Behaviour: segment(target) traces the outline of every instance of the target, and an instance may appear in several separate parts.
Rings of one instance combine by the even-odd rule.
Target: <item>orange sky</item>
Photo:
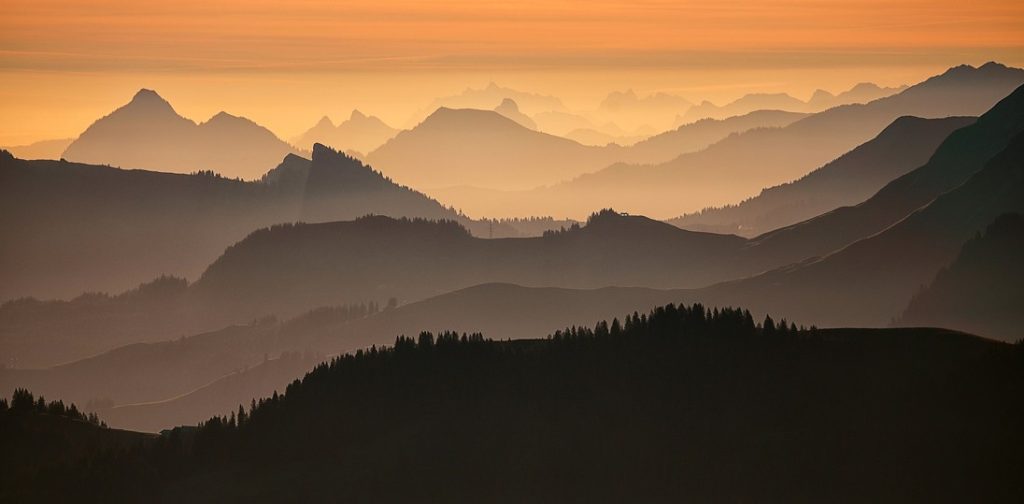
[[[325,113],[340,117],[356,106],[400,126],[433,97],[496,80],[504,85],[561,96],[569,105],[587,109],[609,91],[631,87],[640,92],[669,91],[694,100],[731,98],[748,91],[789,91],[803,98],[819,86],[836,92],[866,79],[885,85],[910,83],[955,64],[996,60],[1017,66],[1024,64],[1024,2],[1000,0],[856,1],[833,0],[683,1],[459,1],[185,0],[176,2],[5,0],[0,18],[0,118],[0,145],[78,134],[92,120],[126,102],[138,87],[154,87],[186,115],[201,120],[222,109],[253,118],[285,137],[295,135]]]

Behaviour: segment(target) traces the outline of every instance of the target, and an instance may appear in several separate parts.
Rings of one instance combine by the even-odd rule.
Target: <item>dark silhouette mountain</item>
[[[415,334],[423,328],[447,327],[463,332],[485,332],[499,339],[523,339],[616,314],[631,313],[685,298],[682,292],[641,288],[606,288],[591,290],[522,287],[510,284],[483,284],[381,311],[376,304],[317,309],[284,322],[266,319],[167,341],[129,344],[88,358],[44,369],[0,369],[0,389],[27,388],[43,394],[88,405],[114,427],[157,432],[183,423],[193,424],[256,397],[271,394],[312,367],[311,359],[354,351],[372,345],[390,344],[396,334]],[[109,317],[110,333],[124,331],[116,317]],[[110,335],[98,331],[91,343],[110,342]],[[177,321],[152,318],[155,325],[174,326]]]
[[[537,125],[535,121],[528,116],[520,111],[515,101],[509,98],[505,98],[494,110],[503,116],[510,119],[523,126],[530,129],[537,130]]]
[[[557,230],[562,222],[539,219],[531,221],[473,221],[418,192],[397,185],[359,161],[322,146],[314,146],[312,161],[290,154],[258,182],[230,180],[206,172],[189,175],[151,172],[51,161],[22,161],[0,150],[0,235],[17,237],[0,250],[0,301],[19,296],[73,296],[85,291],[121,291],[162,274],[194,277],[229,245],[254,230],[271,224],[301,220],[309,222],[350,219],[369,214],[456,220],[482,237],[516,236],[542,232],[545,225]]]
[[[1024,439],[1017,427],[1024,419],[1018,396],[1024,389],[1020,348],[955,332],[932,329],[863,329],[805,330],[767,318],[760,325],[744,310],[667,305],[646,314],[560,331],[544,340],[492,341],[475,334],[421,332],[417,338],[398,337],[393,348],[374,348],[336,358],[279,392],[194,427],[175,429],[136,450],[89,458],[73,467],[46,467],[45,476],[14,480],[5,492],[43,491],[61,501],[63,485],[43,488],[48,480],[82,482],[67,490],[79,498],[124,499],[139,492],[156,501],[320,500],[427,501],[747,501],[812,502],[825,500],[874,501],[1016,501],[1020,494],[1018,453]]]
[[[367,153],[382,145],[397,134],[398,130],[391,127],[375,116],[366,116],[358,110],[353,110],[349,118],[335,126],[326,115],[313,127],[295,139],[292,143],[306,149],[316,143],[327,145],[341,151],[351,150],[362,153]]]
[[[942,268],[953,262],[963,243],[982,230],[1002,213],[1024,213],[1024,133],[1017,133],[1009,145],[960,186],[942,194],[898,222],[873,235],[866,237],[824,257],[753,277],[708,288],[695,295],[702,300],[726,299],[792,317],[802,317],[820,325],[882,325],[899,316],[920,286],[929,283]],[[926,184],[925,173],[926,165],[889,185],[861,206],[871,208],[901,188],[906,189],[911,180],[916,183],[901,193],[906,198],[916,197]],[[978,150],[978,145],[959,143],[968,127],[953,134],[947,142],[956,146],[956,156],[964,165],[969,152]],[[995,144],[1002,140],[993,135],[982,139],[984,143]],[[995,119],[986,114],[976,124]],[[1018,121],[1015,126],[1020,129],[1024,122]],[[1024,96],[1024,90],[1014,94]]]
[[[138,92],[129,103],[95,122],[67,147],[62,157],[75,162],[110,165],[125,168],[138,168],[183,173],[211,170],[232,178],[255,179],[274,166],[287,154],[299,152],[266,129],[247,119],[220,112],[205,123],[197,124],[177,114],[170,104],[153,91],[145,89]]]
[[[967,329],[1006,341],[1015,341],[1024,337],[1024,314],[1019,303],[1024,297],[1024,267],[1021,262],[1024,252],[1024,218],[1019,214],[1005,214],[996,219],[985,231],[966,243],[953,263],[940,271],[928,287],[917,293],[897,323],[901,325],[935,325],[960,329]]]
[[[386,177],[356,159],[319,144],[315,143],[306,176],[303,204],[299,220],[310,222],[318,222],[343,219],[370,214],[417,217],[432,219],[455,219],[459,217],[455,212],[423,194],[396,184]]]
[[[735,205],[707,209],[667,221],[684,229],[732,233],[748,236],[753,236],[809,219],[840,207],[858,204],[873,195],[887,183],[927,162],[939,144],[953,131],[974,122],[974,118],[953,117],[942,119],[927,119],[905,116],[896,120],[873,139],[796,181],[764,189],[759,195]]]
[[[872,83],[859,83],[852,88],[836,95],[821,89],[816,90],[809,100],[805,102],[784,93],[756,93],[747,95],[721,106],[705,101],[687,110],[681,119],[688,122],[708,118],[720,119],[745,114],[757,110],[781,110],[795,112],[811,113],[846,104],[865,103],[881,98],[893,95],[905,90],[907,86],[884,88]]]
[[[458,109],[440,108],[415,128],[400,133],[381,147],[370,153],[367,158],[370,163],[400,182],[421,189],[461,185],[474,185],[483,187],[526,188],[557,181],[596,169],[615,159],[614,149],[585,146],[567,139],[528,129],[492,110]]]
[[[48,402],[41,396],[37,398],[28,390],[15,390],[10,403],[0,398],[0,443],[4,448],[0,453],[0,464],[5,468],[0,473],[0,500],[7,502],[53,502],[65,500],[64,496],[72,495],[81,482],[72,477],[60,478],[39,487],[24,486],[23,482],[44,479],[53,473],[72,472],[87,460],[94,460],[122,450],[131,450],[156,440],[156,436],[140,433],[107,428],[93,415],[86,415],[73,404],[65,405],[62,400]],[[102,501],[113,493],[125,498],[125,494],[116,488],[96,493],[89,498]]]
[[[660,222],[603,211],[591,217],[587,225],[535,238],[488,240],[473,237],[457,223],[370,217],[353,221],[306,225],[281,225],[255,232],[230,248],[205,271],[192,287],[201,304],[215,306],[223,312],[252,317],[270,313],[286,315],[315,306],[394,297],[405,300],[416,300],[481,283],[508,282],[531,286],[593,288],[611,285],[667,288],[705,285],[724,274],[723,265],[746,241],[738,237],[691,232]]]
[[[782,128],[755,129],[729,137],[701,151],[682,155],[669,162],[655,165],[618,164],[558,185],[525,193],[496,194],[480,197],[493,207],[515,206],[527,200],[535,211],[555,215],[579,215],[586,211],[584,202],[601,201],[622,210],[658,218],[669,218],[711,206],[723,206],[757,195],[762,189],[801,177],[874,137],[898,117],[909,115],[925,118],[980,115],[1024,83],[1024,70],[989,63],[977,68],[962,65],[913,86],[898,94],[867,103],[840,106],[807,117]],[[470,206],[450,197],[446,200],[470,210]]]
[[[45,140],[26,145],[3,147],[3,148],[17,157],[23,159],[59,159],[69,145],[74,139],[69,138],[63,139]]]

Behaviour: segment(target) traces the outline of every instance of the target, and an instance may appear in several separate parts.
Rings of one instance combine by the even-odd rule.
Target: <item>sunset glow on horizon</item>
[[[74,137],[97,118],[124,104],[139,87],[155,88],[186,116],[202,122],[221,109],[253,119],[286,139],[301,132],[326,113],[341,120],[355,107],[402,128],[435,98],[494,81],[504,86],[558,96],[571,108],[591,108],[610,91],[634,88],[638,93],[669,92],[696,102],[706,99],[719,102],[750,92],[788,92],[804,100],[818,87],[837,93],[867,79],[886,86],[910,84],[958,63],[977,65],[993,59],[1015,67],[1024,64],[1024,4],[1014,1],[816,1],[806,0],[666,2],[650,1],[413,2],[409,1],[357,2],[299,1],[282,8],[278,2],[212,0],[154,4],[115,0],[96,2],[10,0],[0,21],[0,113],[7,120],[0,130],[0,145],[22,144],[51,138]]]

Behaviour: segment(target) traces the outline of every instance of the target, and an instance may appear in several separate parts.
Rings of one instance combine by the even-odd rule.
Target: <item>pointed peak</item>
[[[338,152],[332,148],[318,142],[313,144],[312,151],[312,158],[315,162],[318,158],[334,156],[338,154]]]
[[[334,125],[330,118],[325,114],[315,125],[316,128],[325,127],[329,127],[333,129]]]
[[[357,109],[353,109],[352,113],[350,115],[349,120],[360,120],[365,119],[368,117],[367,116]]]
[[[499,89],[499,87],[494,81],[490,81],[486,88],[488,90],[494,91],[495,90]]]
[[[162,97],[153,90],[144,88],[142,88],[132,97],[132,102],[167,102]]]
[[[129,103],[118,109],[125,112],[145,115],[149,116],[154,115],[176,115],[176,113],[171,105],[153,90],[143,88],[137,92]]]

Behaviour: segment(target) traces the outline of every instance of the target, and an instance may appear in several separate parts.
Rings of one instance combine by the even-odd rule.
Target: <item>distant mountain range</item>
[[[513,89],[490,82],[487,86],[478,89],[474,88],[467,88],[457,95],[445,96],[433,100],[429,106],[415,114],[409,122],[409,127],[421,122],[439,108],[492,110],[497,107],[506,99],[510,99],[516,102],[518,108],[528,115],[546,112],[567,112],[565,105],[557,97]]]
[[[535,130],[537,129],[537,125],[535,121],[525,114],[520,111],[516,102],[510,98],[506,98],[493,110],[496,112],[507,118],[512,120],[524,127]]]
[[[927,119],[905,116],[896,120],[876,137],[796,181],[764,189],[758,196],[745,200],[737,205],[706,209],[667,221],[685,229],[738,234],[751,237],[818,216],[839,207],[858,204],[871,196],[889,182],[923,164],[930,158],[939,144],[953,131],[974,122],[974,118],[955,117],[940,119]]]
[[[601,201],[617,209],[659,218],[671,218],[708,207],[732,204],[757,195],[762,189],[799,178],[871,139],[900,116],[910,115],[925,118],[980,115],[1024,82],[1024,70],[989,62],[981,67],[960,66],[908,88],[900,93],[867,103],[840,106],[806,117],[781,128],[756,129],[728,137],[703,150],[681,155],[670,161],[653,165],[619,163],[550,187],[516,192],[468,190],[437,193],[447,202],[472,213],[493,214],[514,214],[527,208],[550,215],[577,216],[587,213],[590,202]]]
[[[707,100],[686,110],[680,120],[685,123],[707,118],[724,118],[748,113],[757,110],[780,110],[796,112],[817,112],[837,106],[858,103],[865,103],[901,92],[908,86],[884,88],[872,83],[859,83],[852,88],[836,95],[821,89],[816,90],[808,101],[803,101],[784,93],[771,94],[767,93],[749,94],[722,106],[717,106]]]
[[[743,301],[754,308],[822,324],[884,323],[899,314],[919,285],[929,283],[938,270],[951,262],[964,242],[1000,214],[1018,209],[1011,138],[1024,128],[1024,91],[1019,89],[972,123],[950,134],[927,163],[890,183],[866,201],[752,239],[684,231],[664,223],[607,212],[598,213],[586,226],[531,239],[480,240],[455,224],[372,217],[349,222],[276,226],[252,234],[224,252],[182,296],[192,304],[209,308],[222,325],[274,313],[288,317],[316,306],[397,298],[408,302],[487,282],[511,282],[524,285],[593,288],[607,285],[696,288],[726,279],[748,278],[692,291],[690,297],[720,304]],[[325,148],[318,148],[306,177],[314,177],[318,163],[334,166],[321,186],[352,187],[358,193],[383,184],[381,176],[358,171],[358,162]],[[85,256],[85,245],[51,248],[76,252],[53,260],[43,249],[31,249],[5,264],[33,265],[65,282]],[[112,251],[96,249],[95,255],[111,260],[106,269],[88,268],[109,283],[131,258],[155,256],[124,245],[134,242],[119,238],[120,248]],[[292,194],[302,183],[304,161],[293,156],[263,182],[282,194]],[[291,213],[331,211],[310,194],[308,199],[282,198]],[[196,248],[187,242],[156,246],[155,234],[140,235],[147,246],[180,260],[177,246]],[[194,229],[205,229],[226,211],[209,212],[198,206],[204,217],[183,218]],[[267,191],[266,187],[212,178],[242,195]],[[28,344],[20,353],[47,339],[29,337],[24,327],[12,324],[7,333]],[[68,216],[82,216],[51,205],[50,213],[74,230],[84,227]],[[39,327],[40,332],[64,339],[76,333]],[[31,186],[8,184],[13,195],[34,193]],[[83,208],[90,207],[66,196],[47,199]],[[115,214],[146,216],[141,206]],[[138,187],[133,192],[146,201],[159,201]],[[152,175],[91,167],[101,173]],[[69,173],[73,165],[55,163],[54,168]],[[51,215],[40,209],[27,212],[40,218]],[[251,207],[240,205],[238,209],[251,218]],[[14,269],[5,278],[25,279]],[[159,174],[193,183],[187,176]],[[64,242],[75,235],[56,234]],[[19,349],[7,338],[5,348]],[[40,283],[24,280],[20,283],[38,287]],[[102,283],[93,277],[87,285]]]
[[[294,144],[304,149],[310,148],[315,143],[324,144],[340,151],[354,151],[365,154],[382,145],[397,134],[398,130],[391,127],[375,116],[366,116],[358,110],[353,110],[349,118],[337,125],[333,124],[329,117],[325,116],[312,128],[293,140]]]
[[[247,119],[220,112],[206,122],[198,124],[177,114],[170,104],[153,91],[144,89],[138,92],[129,103],[95,122],[68,146],[61,157],[74,162],[109,165],[123,168],[146,169],[177,173],[191,173],[199,171],[213,171],[227,177],[251,180],[257,178],[274,166],[287,154],[301,152],[275,136],[272,132]]]
[[[45,140],[26,145],[3,147],[3,149],[8,151],[18,158],[27,159],[59,159],[63,154],[66,149],[74,139],[69,138],[63,139]]]
[[[366,157],[368,162],[402,183],[424,190],[441,187],[468,185],[487,187],[507,187],[524,189],[578,175],[605,165],[616,158],[615,149],[586,146],[570,140],[529,129],[493,110],[440,108],[413,129],[402,132]]]
[[[1024,412],[1013,400],[1024,385],[1016,346],[943,329],[807,329],[771,320],[756,322],[746,310],[671,304],[617,320],[606,320],[561,330],[550,337],[498,342],[477,334],[423,332],[395,339],[392,348],[375,347],[332,359],[276,392],[235,405],[198,425],[180,427],[156,437],[110,430],[48,413],[25,392],[0,411],[0,462],[15,469],[0,474],[0,499],[18,502],[41,496],[60,503],[98,494],[111,501],[237,501],[251,499],[317,501],[514,501],[521,502],[726,501],[820,502],[839,494],[852,501],[919,502],[954,501],[1012,502],[1019,495],[1018,456]],[[229,382],[258,374],[272,360],[180,398],[198,406],[212,389],[245,388]],[[155,410],[179,400],[124,409]]]
[[[772,111],[755,112],[735,119],[701,121],[652,137],[628,147],[618,145],[592,146],[533,130],[495,111],[468,109],[440,109],[415,128],[402,132],[365,158],[372,164],[402,183],[429,191],[445,201],[469,202],[467,185],[480,188],[528,189],[569,179],[618,161],[653,163],[669,160],[683,153],[696,151],[736,133],[756,128],[787,125],[801,118],[801,114]],[[474,202],[465,209],[475,209],[482,215],[529,215],[525,205],[519,205],[515,211],[478,205]]]
[[[667,93],[659,92],[641,97],[634,90],[630,89],[623,92],[611,92],[599,105],[594,113],[606,120],[612,121],[627,129],[634,129],[646,126],[658,129],[666,129],[672,126],[675,117],[692,107],[692,103],[684,98]]]

